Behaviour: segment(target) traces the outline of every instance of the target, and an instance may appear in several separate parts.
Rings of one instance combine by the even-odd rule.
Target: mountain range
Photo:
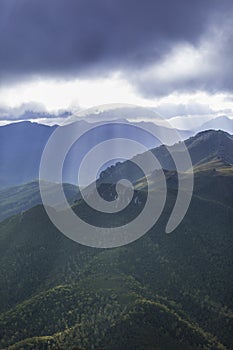
[[[233,164],[233,136],[227,133],[222,131],[209,130],[201,132],[194,136],[187,139],[184,143],[190,155],[194,169],[198,167],[205,166],[214,167],[215,162],[220,163],[224,166],[228,166]],[[108,182],[117,181],[122,178],[127,178],[134,182],[141,177],[141,171],[135,167],[134,163],[129,160],[123,163],[119,162],[114,166],[109,167],[101,173],[101,180],[104,182]],[[161,146],[151,150],[161,165],[163,169],[171,171],[176,169],[172,155],[182,159],[184,150],[180,148],[180,144],[177,143],[172,146],[161,145]],[[139,163],[141,159],[145,160],[148,155],[147,152],[136,156],[133,160],[136,159]]]
[[[194,169],[211,169],[228,167],[230,163],[233,164],[233,136],[221,131],[210,130],[202,132],[184,141],[191,157]],[[25,184],[5,188],[0,190],[0,221],[13,215],[31,208],[36,205],[41,204],[41,200],[38,181],[34,180]],[[134,182],[141,178],[143,174],[131,160],[123,162],[118,162],[102,171],[98,183],[113,183],[118,181],[124,177]],[[152,149],[152,151],[161,164],[163,169],[171,171],[175,171],[176,167],[171,155],[180,153],[179,144],[175,144],[169,147],[163,145],[159,147]],[[80,197],[77,186],[64,183],[64,189],[69,201],[71,202]],[[147,158],[147,153],[135,156],[138,160]],[[48,185],[48,191],[53,191],[56,185],[52,183]]]
[[[39,177],[39,169],[41,157],[45,146],[49,138],[58,126],[49,126],[26,121],[24,122],[14,123],[0,127],[0,188],[19,185],[28,182],[33,181]],[[139,131],[140,126],[159,135],[166,135],[170,145],[177,141],[173,131],[167,128],[150,123],[145,123],[141,122],[132,124],[124,120],[123,122],[125,126],[121,128],[120,133],[115,120],[115,124],[110,123],[97,131],[93,131],[92,137],[88,139],[85,144],[76,143],[72,148],[65,164],[64,173],[64,182],[76,184],[76,175],[73,170],[79,165],[81,158],[85,155],[85,151],[92,147],[100,136],[102,140],[106,140],[113,135],[123,137],[134,137],[140,141],[142,137]],[[148,149],[158,146],[161,142],[145,131],[143,137],[143,142]],[[94,128],[100,125],[100,122],[94,122],[91,124],[83,120],[77,121],[79,131],[84,133],[90,124]],[[186,138],[191,135],[185,131],[181,131],[180,138]],[[118,124],[123,123],[119,119]],[[63,127],[66,128],[65,124]]]
[[[58,126],[57,125],[51,126],[40,124],[33,122],[26,121],[0,126],[0,188],[19,185],[33,181],[39,177],[39,168],[41,156],[45,146],[49,138]],[[166,135],[167,144],[172,145],[179,140],[172,130],[167,127],[150,122],[129,122],[125,119],[114,119],[112,115],[113,111],[102,112],[101,116],[94,114],[89,116],[86,121],[81,119],[77,123],[77,117],[72,119],[78,124],[79,130],[84,132],[90,125],[97,127],[105,119],[111,115],[115,123],[122,123],[136,127],[133,129],[125,128],[125,130],[120,129],[120,137],[129,137],[130,133],[137,134],[137,128],[143,128],[159,136]],[[187,139],[198,132],[211,129],[216,130],[221,129],[231,134],[233,133],[233,120],[225,116],[222,116],[205,123],[199,128],[195,130],[177,130],[182,140]],[[76,143],[72,149],[65,165],[64,174],[64,182],[76,184],[76,176],[72,175],[73,170],[79,165],[80,161],[84,154],[82,149],[84,149],[83,145]],[[158,138],[151,137],[149,134],[143,136],[143,142],[148,149],[158,147],[161,143]],[[113,124],[109,124],[107,128],[101,130],[101,137],[104,141],[118,132]],[[94,132],[91,140],[88,145],[89,148],[93,147],[94,141],[97,137]],[[138,141],[142,141],[138,131]],[[79,154],[78,160],[75,154]],[[119,116],[119,110],[116,115]],[[133,109],[131,114],[135,112]],[[126,118],[129,112],[127,112]]]
[[[14,204],[19,213],[1,222],[0,229],[0,348],[10,350],[40,350],[44,349],[75,350],[101,349],[106,350],[196,350],[200,349],[217,350],[231,350],[233,342],[232,278],[233,220],[233,137],[225,132],[209,130],[196,135],[185,141],[194,165],[194,192],[190,207],[183,221],[172,234],[165,235],[165,226],[177,196],[177,173],[164,145],[153,149],[153,153],[159,158],[165,169],[168,191],[165,208],[157,224],[142,238],[129,245],[113,249],[98,249],[85,247],[68,239],[54,227],[47,216],[43,206],[32,203],[33,208],[22,212],[20,206],[20,200]],[[80,199],[73,202],[72,209],[79,215],[91,221],[102,220],[107,227],[116,222],[119,226],[130,216],[127,211],[116,217],[105,216],[100,219]],[[115,182],[122,176],[128,174],[131,180],[130,162],[126,161],[110,167],[102,174],[99,186],[111,192]],[[139,174],[133,175],[133,181],[137,186],[137,194],[141,199],[141,207],[146,197],[145,179]],[[130,205],[130,215],[137,215],[139,206],[133,201]],[[20,198],[26,198],[26,190],[34,191],[32,187],[37,185],[25,185],[25,191],[21,188]],[[12,194],[10,198],[14,200],[17,191],[8,189]],[[178,146],[174,144],[169,151],[177,152]],[[152,173],[149,181],[156,181]]]

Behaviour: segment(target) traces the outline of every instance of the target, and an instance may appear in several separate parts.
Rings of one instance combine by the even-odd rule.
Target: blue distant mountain
[[[38,179],[41,156],[45,146],[49,138],[58,126],[57,125],[51,126],[44,125],[27,121],[9,124],[0,127],[0,188],[18,185]],[[159,135],[165,132],[171,145],[176,141],[172,130],[152,123],[139,122],[134,124],[124,121],[124,126],[121,128],[121,120],[117,126],[117,119],[114,124],[111,123],[107,125],[101,126],[96,130],[92,131],[92,134],[83,141],[75,143],[68,155],[64,167],[64,182],[76,184],[77,180],[77,173],[78,167],[82,158],[91,147],[102,141],[116,137],[124,137],[132,139],[144,144],[148,149],[156,147],[161,144],[159,140],[153,137],[149,133],[140,131],[140,126]],[[85,120],[80,120],[78,126],[79,130],[85,130],[89,124]],[[186,131],[181,133],[181,138],[186,138],[191,135]],[[98,126],[99,122],[94,122],[92,126]],[[72,130],[72,124],[68,127]],[[136,155],[132,153],[132,156]]]
[[[52,126],[52,127],[30,122],[19,122],[0,127],[0,187],[4,187],[18,184],[28,182],[34,179],[38,178],[38,171],[42,152],[46,143],[53,132],[56,128],[56,126]]]
[[[199,128],[195,131],[207,130],[209,129],[220,130],[233,134],[233,119],[230,118],[226,116],[219,116],[219,117],[212,119],[206,122]]]

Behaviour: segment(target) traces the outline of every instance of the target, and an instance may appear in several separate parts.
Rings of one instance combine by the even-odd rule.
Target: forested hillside
[[[0,250],[1,306],[0,324],[2,349],[107,349],[169,349],[211,349],[232,349],[232,331],[233,323],[232,300],[232,278],[233,220],[232,189],[233,184],[232,167],[215,164],[215,170],[209,165],[195,171],[195,190],[191,205],[183,223],[172,233],[166,236],[164,229],[176,196],[176,173],[166,173],[169,190],[167,203],[162,216],[154,228],[142,238],[130,245],[108,250],[102,250],[85,247],[71,241],[56,230],[49,220],[42,206],[38,206],[24,213],[6,220],[0,224]],[[73,209],[85,216],[88,212],[86,206],[79,200]],[[144,181],[138,183],[138,195],[144,196]],[[134,203],[131,207],[132,214],[137,212],[138,208]]]

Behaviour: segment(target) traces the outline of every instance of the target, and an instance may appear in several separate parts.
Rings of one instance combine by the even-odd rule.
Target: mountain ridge
[[[52,134],[59,125],[50,126],[28,121],[24,121],[0,126],[0,188],[18,185],[38,179],[39,175],[39,169],[41,157],[46,144]],[[98,139],[100,133],[103,140],[109,139],[113,135],[118,134],[122,137],[126,137],[130,134],[138,134],[139,140],[141,136],[137,130],[141,126],[148,131],[152,128],[156,134],[162,133],[167,134],[171,143],[175,142],[176,137],[173,131],[168,128],[151,123],[144,124],[139,122],[131,123],[125,121],[126,130],[122,129],[120,134],[115,125],[116,121],[112,124],[111,120],[108,124],[108,129],[99,127],[97,132],[93,131],[92,137],[88,140],[89,144],[85,146],[74,145],[67,159],[67,163],[65,164],[66,170],[64,173],[64,182],[72,183],[76,184],[76,178],[71,171],[77,167],[77,160],[74,153],[79,154],[79,158],[83,156],[81,148],[93,147],[94,139]],[[102,122],[96,122],[91,124],[84,120],[80,119],[75,121],[80,131],[84,133],[89,126],[96,127],[100,126]],[[148,148],[155,147],[161,144],[158,138],[154,138],[149,132],[146,138],[144,134],[144,141]],[[186,138],[188,132],[181,132],[182,138]],[[67,128],[66,123],[62,127]],[[132,130],[128,130],[131,124]]]
[[[214,160],[218,159],[220,162],[219,167],[224,165],[229,166],[233,165],[233,136],[223,131],[207,130],[208,131],[203,131],[195,135],[184,141],[185,146],[186,146],[191,158],[194,170],[198,166],[202,164],[209,163]],[[147,156],[147,152],[136,156],[130,161],[120,162],[115,165],[104,170],[100,175],[101,181],[104,182],[118,181],[122,178],[126,178],[134,182],[138,180],[142,176],[142,172],[132,162],[135,160],[140,163],[140,160],[146,161],[145,160]],[[172,146],[167,146],[163,145],[151,150],[151,151],[158,160],[164,170],[173,171],[177,171],[172,155],[177,155],[181,160],[183,156],[183,146],[180,152],[180,144],[178,142]]]
[[[109,250],[89,248],[72,241],[57,231],[48,218],[42,205],[38,205],[22,213],[9,218],[0,223],[0,330],[1,348],[9,350],[50,350],[54,349],[67,350],[99,348],[105,350],[129,350],[136,348],[142,350],[171,350],[198,350],[204,347],[209,350],[231,350],[233,321],[231,283],[232,277],[233,221],[233,173],[231,164],[223,166],[221,159],[217,161],[215,152],[220,144],[227,145],[232,142],[232,136],[225,133],[209,131],[201,133],[187,142],[192,151],[208,143],[209,147],[205,147],[200,159],[207,159],[207,162],[196,166],[194,174],[194,192],[190,207],[183,221],[171,235],[164,235],[164,229],[176,199],[177,189],[177,175],[175,171],[166,171],[168,193],[165,208],[157,224],[140,239],[129,245]],[[80,200],[72,205],[72,209],[81,217],[109,225],[120,224],[130,217],[127,211],[112,219],[108,216],[98,217],[86,207],[84,201]],[[141,178],[137,184],[137,194],[142,202],[145,198],[145,188]],[[133,200],[130,211],[137,215],[138,206]],[[213,149],[212,140],[216,143]],[[214,164],[210,166],[210,158]],[[211,157],[205,156],[209,152]]]
[[[233,163],[233,136],[221,131],[210,131],[201,132],[185,141],[186,146],[190,152],[191,156],[195,161],[193,172],[208,171],[214,171],[219,170],[223,174],[230,170]],[[0,220],[30,208],[35,205],[41,203],[38,180],[25,184],[0,190],[0,207],[1,211],[0,216]],[[138,181],[142,183],[145,174],[135,165],[129,160],[123,163],[119,162],[101,172],[99,180],[97,182],[97,187],[104,183],[109,183],[108,189],[102,190],[108,193],[111,187],[114,193],[113,183],[124,177],[127,178],[139,186]],[[175,145],[167,149],[165,146],[160,146],[152,151],[158,158],[161,162],[164,168],[168,168],[167,173],[165,172],[166,177],[177,184],[176,171],[172,158],[168,151],[177,149]],[[74,185],[65,184],[65,189],[68,195],[70,201],[79,200],[79,196],[76,188]],[[153,176],[149,175],[153,182]],[[138,155],[139,158],[145,155]]]

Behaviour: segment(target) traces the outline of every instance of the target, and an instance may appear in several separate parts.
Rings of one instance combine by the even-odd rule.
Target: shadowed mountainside
[[[14,350],[19,349],[125,349],[178,349],[231,349],[233,317],[232,310],[232,275],[233,221],[232,190],[233,182],[232,167],[221,167],[213,169],[203,169],[195,171],[195,190],[191,205],[185,218],[180,226],[170,236],[164,233],[165,226],[176,197],[176,177],[174,172],[167,172],[168,192],[166,207],[159,221],[153,229],[139,240],[130,245],[115,249],[103,250],[85,247],[71,241],[56,230],[49,220],[42,206],[38,206],[24,213],[6,220],[0,224],[0,246],[1,312],[0,316],[1,348]],[[92,216],[83,202],[79,201],[72,207],[79,215]],[[137,185],[138,194],[144,197],[144,182],[142,178]],[[133,202],[131,211],[136,213],[139,207]],[[118,224],[125,220],[123,212],[123,218],[118,217]]]

